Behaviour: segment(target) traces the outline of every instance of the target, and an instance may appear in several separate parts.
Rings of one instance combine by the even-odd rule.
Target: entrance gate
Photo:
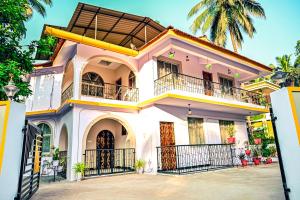
[[[34,125],[29,123],[26,120],[25,125],[23,132],[23,142],[21,162],[19,179],[17,195],[14,200],[26,200],[30,199],[33,194],[37,191],[39,187],[40,177],[41,155],[42,151],[42,146],[43,138],[42,133],[40,129]]]

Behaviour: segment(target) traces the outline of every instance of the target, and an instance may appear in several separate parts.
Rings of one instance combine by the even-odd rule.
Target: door
[[[221,90],[222,93],[228,95],[233,95],[233,80],[221,77],[220,78]]]
[[[175,143],[174,126],[173,122],[160,122],[160,130],[161,150],[161,157],[162,169],[165,170],[171,170],[176,169],[176,150]]]
[[[106,130],[102,130],[97,136],[96,142],[97,156],[97,164],[98,174],[100,174],[100,169],[109,169],[109,168],[113,169],[114,165],[114,137],[112,133],[110,131]]]
[[[116,100],[121,100],[122,96],[122,82],[121,78],[117,80],[116,83]]]
[[[213,82],[212,74],[207,72],[203,72],[204,89],[205,95],[213,96],[213,85],[212,80]]]

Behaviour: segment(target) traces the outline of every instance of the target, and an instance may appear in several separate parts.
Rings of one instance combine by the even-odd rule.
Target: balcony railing
[[[84,176],[104,175],[106,174],[121,173],[130,172],[134,171],[135,157],[135,149],[133,148],[126,148],[122,149],[93,149],[85,150],[84,158],[85,168]]]
[[[129,86],[118,85],[106,83],[103,85],[98,85],[87,83],[82,83],[81,94],[83,95],[108,99],[116,100],[127,101],[137,102],[139,93],[138,92],[138,88],[128,87]]]
[[[230,144],[199,144],[195,145],[177,145],[157,147],[157,171],[164,173],[171,173],[180,174],[193,172],[198,171],[204,171],[213,170],[230,167],[234,167],[232,152],[232,148]]]
[[[73,83],[71,84],[66,88],[68,89],[66,89],[62,92],[61,99],[61,103],[63,103],[67,100],[72,98],[73,96]]]
[[[199,78],[177,73],[170,73],[158,79],[154,82],[155,95],[159,95],[163,93],[167,92],[171,90],[177,90],[199,94],[204,94],[209,96],[213,96],[228,99],[233,99],[242,102],[250,103],[258,105],[265,106],[265,100],[263,96],[257,93],[251,92],[240,88],[232,87],[228,87],[223,85],[219,83],[213,82]]]

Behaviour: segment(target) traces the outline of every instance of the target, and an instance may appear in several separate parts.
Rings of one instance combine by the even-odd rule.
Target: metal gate
[[[27,200],[31,198],[33,194],[37,191],[39,187],[40,177],[41,155],[42,151],[42,146],[43,138],[41,130],[36,126],[25,121],[25,126],[23,130],[23,142],[21,162],[19,179],[17,195],[16,194],[15,200]]]

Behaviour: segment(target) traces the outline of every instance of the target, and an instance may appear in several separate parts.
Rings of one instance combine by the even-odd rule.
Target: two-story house
[[[199,161],[193,160],[193,166],[208,166],[206,159],[210,159],[205,144],[227,144],[228,133],[226,127],[234,125],[236,146],[242,147],[247,139],[246,116],[268,112],[267,108],[261,104],[261,95],[240,88],[241,83],[271,73],[270,68],[253,60],[213,44],[204,37],[198,38],[171,27],[166,28],[149,18],[79,3],[67,27],[45,26],[44,33],[60,38],[50,62],[38,65],[31,75],[31,83],[33,94],[27,101],[27,118],[38,125],[44,131],[44,144],[43,151],[50,152],[52,144],[68,154],[67,176],[70,181],[74,179],[73,165],[78,162],[84,162],[87,168],[86,175],[95,175],[122,172],[133,169],[134,161],[141,158],[146,161],[145,171],[176,170],[185,156],[180,157],[183,151],[190,155],[198,155]],[[218,155],[227,150],[216,145],[214,154]],[[178,148],[185,147],[180,154]],[[166,150],[160,147],[172,146]]]

